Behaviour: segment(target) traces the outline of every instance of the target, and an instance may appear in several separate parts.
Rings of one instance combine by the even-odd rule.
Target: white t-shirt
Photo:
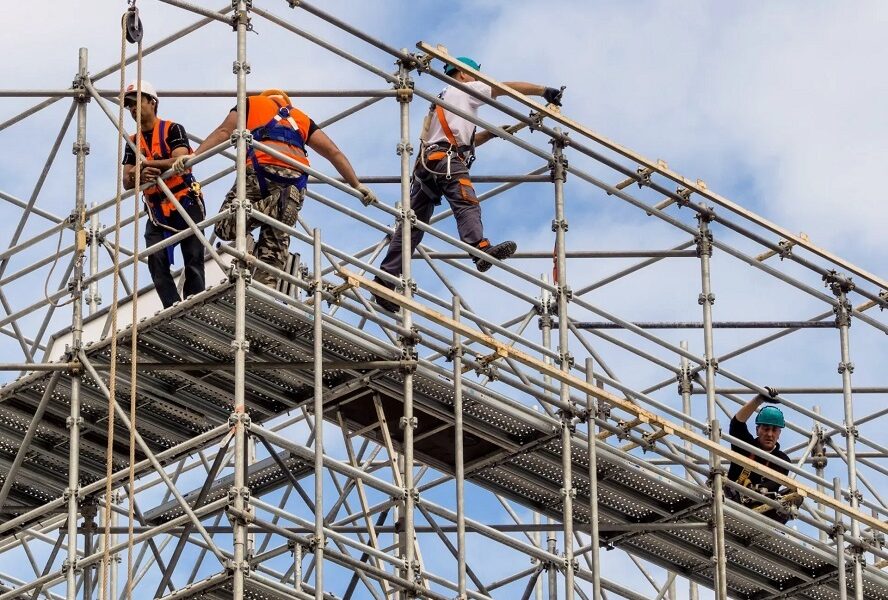
[[[442,100],[471,115],[476,116],[479,108],[484,102],[455,87],[449,86],[444,89],[441,95]],[[475,124],[445,109],[444,114],[450,128],[459,145],[468,145],[471,141],[475,128]],[[437,116],[433,111],[432,118],[426,141],[433,142],[447,140],[446,136]],[[491,87],[482,81],[472,81],[464,84],[485,97],[492,97]]]

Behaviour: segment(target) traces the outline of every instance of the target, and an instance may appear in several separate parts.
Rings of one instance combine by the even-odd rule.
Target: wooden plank
[[[723,458],[768,478],[792,490],[802,497],[806,497],[828,506],[857,521],[883,533],[888,533],[888,524],[838,501],[834,497],[802,484],[786,475],[765,466],[743,455],[738,454],[700,434],[675,423],[581,379],[560,370],[526,353],[421,304],[412,298],[408,299],[390,289],[339,267],[338,274],[357,288],[361,287],[414,313],[458,333],[462,336],[492,349],[505,358],[510,358],[555,380],[567,384],[576,390],[618,407],[641,420],[669,431],[680,438]]]

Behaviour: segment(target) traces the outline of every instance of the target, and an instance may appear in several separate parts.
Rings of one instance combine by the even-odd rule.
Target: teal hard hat
[[[472,59],[468,57],[458,57],[456,60],[468,66],[477,71],[480,71],[481,65]],[[450,75],[454,73],[458,70],[457,66],[453,64],[447,63],[444,68],[445,74]]]
[[[781,428],[785,428],[785,422],[783,413],[779,408],[772,406],[765,406],[758,414],[755,421],[756,425],[762,425],[775,426]]]

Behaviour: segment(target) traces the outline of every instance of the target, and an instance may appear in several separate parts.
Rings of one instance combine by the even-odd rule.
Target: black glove
[[[543,94],[543,98],[549,103],[553,104],[560,107],[562,105],[561,102],[562,96],[565,88],[563,87],[560,88],[546,87]]]
[[[768,386],[763,387],[768,392],[768,397],[767,401],[775,403],[778,403],[779,401],[777,397],[778,396],[778,392],[776,388]]]

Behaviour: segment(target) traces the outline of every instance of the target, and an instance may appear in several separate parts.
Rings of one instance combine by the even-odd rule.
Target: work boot
[[[488,240],[483,240],[477,247],[497,260],[504,260],[512,256],[517,251],[517,244],[513,241],[506,241],[496,245],[491,246]],[[485,272],[491,268],[493,264],[481,258],[473,257],[476,267],[479,272]]]
[[[398,313],[400,309],[399,305],[375,294],[372,294],[375,303],[380,307],[392,313]],[[376,275],[374,282],[387,288],[394,290],[394,286],[388,282],[377,276]]]

